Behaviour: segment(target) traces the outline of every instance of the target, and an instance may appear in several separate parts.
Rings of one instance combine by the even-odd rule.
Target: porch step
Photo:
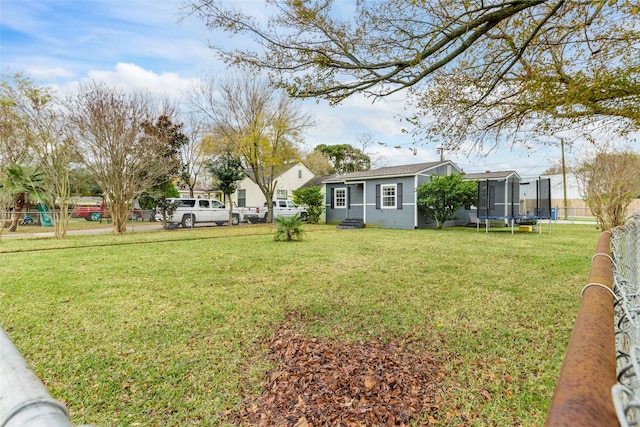
[[[350,229],[365,228],[365,224],[362,218],[349,218],[344,220],[336,227],[339,229]]]

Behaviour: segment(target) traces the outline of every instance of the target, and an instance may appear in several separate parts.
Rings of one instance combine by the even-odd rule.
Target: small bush
[[[308,223],[313,224],[318,224],[324,208],[324,196],[321,187],[315,186],[310,187],[304,187],[293,191],[294,201],[296,204],[307,207],[308,215]]]
[[[275,238],[276,241],[284,241],[301,240],[305,234],[301,227],[303,222],[299,217],[297,213],[294,217],[285,217],[281,216],[276,219],[276,223],[278,224],[276,233]]]

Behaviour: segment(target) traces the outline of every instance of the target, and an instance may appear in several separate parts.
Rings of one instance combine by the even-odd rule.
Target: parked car
[[[217,225],[223,225],[229,221],[229,209],[223,203],[215,199],[178,198],[167,200],[178,203],[176,207],[167,211],[167,223],[181,226],[187,228],[191,228],[197,223],[214,223]],[[242,212],[237,209],[233,209],[231,225],[238,225],[242,220]],[[163,216],[161,210],[156,207],[156,221],[163,221]]]
[[[297,213],[302,221],[307,220],[308,214],[306,209],[297,205],[296,203],[290,200],[275,200],[272,202],[273,218],[284,217],[294,217]],[[267,221],[268,209],[266,202],[262,207],[250,207],[242,208],[242,212],[245,220],[252,223],[265,222]]]
[[[99,202],[93,205],[79,205],[75,207],[72,216],[79,218],[84,218],[88,221],[101,221],[102,218],[108,218],[111,216],[110,211],[104,204],[103,202]],[[143,216],[143,210],[139,207],[134,207],[131,211],[130,219],[137,220],[141,219]]]

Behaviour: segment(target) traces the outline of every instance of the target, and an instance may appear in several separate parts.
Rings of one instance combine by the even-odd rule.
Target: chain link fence
[[[56,219],[60,217],[61,213],[59,209],[43,211],[32,209],[25,209],[18,214],[18,225],[37,226],[51,226]],[[79,216],[72,208],[66,213],[70,218],[77,219],[82,219],[91,222],[106,223],[111,222],[110,216],[101,212],[82,212]],[[147,222],[156,222],[155,210],[131,209],[128,218],[129,221]],[[9,227],[12,220],[12,212],[0,212],[0,221],[4,222],[4,227]]]
[[[637,426],[640,421],[640,218],[636,217],[624,226],[613,230],[611,239],[613,286],[615,296],[614,311],[617,382],[612,389],[613,400],[618,419],[621,426]]]

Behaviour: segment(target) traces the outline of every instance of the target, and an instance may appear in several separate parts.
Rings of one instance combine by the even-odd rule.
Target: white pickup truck
[[[167,214],[167,223],[181,225],[186,228],[191,228],[197,223],[214,223],[218,225],[222,225],[229,222],[229,209],[220,200],[212,199],[178,198],[166,200],[179,203],[176,207],[170,210]],[[238,225],[243,219],[242,212],[238,209],[233,209],[231,225]],[[162,221],[162,213],[156,213],[156,220]]]
[[[297,205],[292,200],[273,200],[273,218],[284,217],[292,217],[298,214],[300,219],[304,221],[308,218],[308,213],[306,209]],[[268,210],[266,202],[263,207],[251,207],[241,208],[244,220],[252,223],[267,222]]]

